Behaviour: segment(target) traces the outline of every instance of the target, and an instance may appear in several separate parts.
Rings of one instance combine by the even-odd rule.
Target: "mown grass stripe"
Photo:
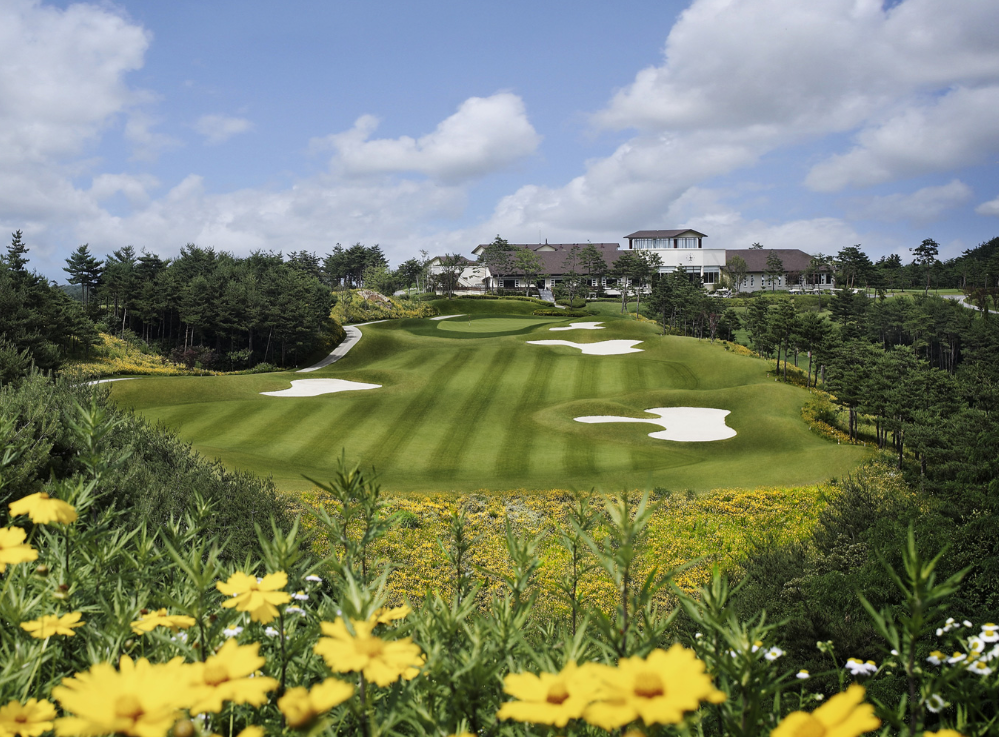
[[[476,434],[481,433],[487,423],[485,411],[492,403],[498,392],[500,384],[513,358],[513,351],[500,346],[493,351],[492,360],[486,365],[465,401],[461,405],[457,414],[438,444],[430,458],[430,465],[442,480],[451,480],[462,466],[462,462],[474,443]]]
[[[323,457],[324,452],[336,455],[341,449],[335,446],[343,444],[337,441],[346,429],[353,428],[355,419],[359,414],[357,405],[362,403],[362,398],[337,397],[343,400],[334,407],[328,406],[320,419],[312,425],[312,431],[301,435],[301,448],[288,458],[293,463],[314,464],[318,458]]]
[[[432,372],[424,386],[389,425],[386,431],[372,443],[366,456],[382,467],[389,466],[398,454],[402,453],[408,444],[425,431],[423,425],[428,421],[437,423],[438,419],[433,417],[432,409],[445,395],[444,391],[448,385],[462,369],[476,351],[475,349],[455,351],[444,364]]]
[[[501,450],[498,456],[495,471],[496,475],[504,477],[524,476],[530,472],[532,453],[538,449],[535,444],[539,426],[529,417],[538,407],[539,401],[546,391],[556,362],[555,353],[548,351],[540,351],[535,354],[534,363],[513,410],[514,417],[520,420],[508,422]]]
[[[261,423],[257,427],[255,432],[247,435],[241,446],[247,449],[262,449],[265,455],[283,457],[274,453],[274,447],[289,441],[295,442],[300,435],[301,429],[310,418],[322,409],[319,403],[294,399],[270,398],[274,402],[289,402],[284,406],[276,405],[269,409],[270,421]]]

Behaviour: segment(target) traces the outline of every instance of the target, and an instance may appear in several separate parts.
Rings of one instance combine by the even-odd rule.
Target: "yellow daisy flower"
[[[881,722],[874,714],[873,705],[862,703],[866,689],[854,683],[845,692],[838,694],[811,713],[796,711],[787,715],[771,733],[771,737],[858,737],[862,734],[880,728]]]
[[[543,673],[536,675],[532,673],[509,674],[504,679],[504,691],[519,700],[503,703],[497,714],[498,719],[511,719],[516,721],[545,724],[563,727],[572,719],[580,718],[588,705],[592,702],[595,691],[599,684],[596,668],[602,667],[589,664],[579,667],[570,662],[559,674]]]
[[[33,523],[40,524],[48,524],[55,522],[66,524],[74,522],[78,517],[75,508],[66,502],[51,497],[45,492],[39,492],[27,496],[9,504],[9,510],[12,517],[27,514]]]
[[[186,629],[192,626],[196,623],[195,619],[189,616],[181,615],[168,615],[166,609],[162,608],[150,614],[142,615],[130,625],[132,630],[135,634],[140,635],[151,631],[159,626],[168,627],[175,633],[180,629]]]
[[[601,684],[598,700],[587,708],[584,714],[585,721],[607,730],[617,729],[639,718],[646,724],[675,724],[681,722],[685,712],[696,710],[702,701],[721,703],[727,697],[712,685],[711,678],[705,672],[705,665],[691,651],[675,643],[668,652],[657,648],[645,659],[635,657],[622,659],[616,668],[605,666],[595,673]]]
[[[380,608],[368,619],[376,624],[387,624],[391,622],[403,619],[414,611],[407,605],[403,605],[390,609]]]
[[[330,668],[336,672],[362,672],[366,679],[380,686],[390,685],[401,677],[407,680],[414,678],[425,661],[421,649],[409,637],[394,641],[386,641],[371,634],[375,621],[352,621],[355,634],[349,632],[343,619],[339,617],[334,623],[320,622],[323,635],[314,647],[314,652],[322,656]]]
[[[278,700],[278,706],[290,727],[298,729],[309,725],[319,716],[350,698],[354,692],[354,686],[333,678],[329,678],[309,690],[303,687],[294,687]]]
[[[39,639],[45,639],[54,635],[74,636],[74,629],[86,623],[80,620],[83,613],[78,611],[59,616],[55,615],[44,615],[38,619],[22,623],[19,625],[33,637]]]
[[[236,607],[238,611],[249,612],[253,621],[267,624],[279,615],[276,605],[287,603],[292,599],[287,592],[281,591],[287,584],[287,575],[283,572],[272,573],[260,579],[242,572],[236,572],[225,582],[218,582],[215,587],[225,595],[233,597],[223,602],[223,607],[228,608]]]
[[[38,555],[37,551],[30,546],[23,544],[27,534],[23,529],[15,527],[0,528],[0,574],[4,573],[7,565],[33,561],[37,559]]]
[[[249,725],[238,733],[237,737],[265,737],[265,731],[262,727],[255,725]]]
[[[13,700],[0,708],[0,735],[19,735],[19,737],[36,737],[52,729],[56,713],[54,706],[50,701],[31,698],[24,704]]]
[[[276,679],[264,676],[249,677],[265,664],[265,658],[258,654],[260,643],[254,643],[244,646],[238,645],[235,640],[229,639],[216,654],[211,656],[203,663],[192,664],[191,668],[201,692],[197,701],[191,707],[192,713],[221,712],[224,701],[260,706],[268,701],[266,694],[280,686]]]
[[[72,715],[55,720],[55,730],[57,737],[94,737],[111,734],[128,735],[132,737],[164,737],[183,712],[199,696],[192,678],[192,669],[178,657],[165,664],[151,664],[145,659],[134,660],[123,654],[118,671],[109,663],[100,663],[91,667],[88,671],[63,680],[51,693],[65,711]]]
[[[923,733],[923,737],[964,737],[961,733],[956,730],[950,729],[943,729],[936,732],[930,732],[928,731]]]

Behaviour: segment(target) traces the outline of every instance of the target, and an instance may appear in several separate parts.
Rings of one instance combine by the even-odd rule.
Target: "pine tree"
[[[9,268],[15,272],[23,273],[28,260],[25,256],[28,250],[27,246],[24,243],[21,230],[17,230],[12,236],[11,244],[8,248],[8,254],[4,260]]]

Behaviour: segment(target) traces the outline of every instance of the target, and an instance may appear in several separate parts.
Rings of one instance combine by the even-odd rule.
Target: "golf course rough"
[[[583,345],[590,338],[640,342],[640,352],[617,355],[587,355],[566,346],[531,346],[527,342],[551,335],[547,328],[570,325],[570,318],[531,316],[518,302],[503,300],[453,300],[439,312],[457,314],[450,320],[402,319],[365,326],[363,339],[341,360],[309,376],[381,385],[379,389],[276,399],[260,393],[288,390],[293,372],[209,377],[153,377],[110,385],[113,398],[154,422],[162,422],[207,457],[220,459],[225,465],[273,476],[279,488],[290,490],[311,488],[304,476],[325,480],[340,452],[374,469],[386,490],[432,492],[565,488],[615,490],[635,488],[709,489],[808,484],[849,473],[866,455],[862,447],[834,444],[810,431],[800,414],[809,392],[766,377],[767,362],[728,351],[718,342],[659,335],[655,325],[601,310],[604,331],[573,335]],[[738,434],[717,442],[673,442],[650,437],[643,423],[583,424],[574,419],[586,416],[644,417],[648,408],[700,407],[727,410],[726,424]]]

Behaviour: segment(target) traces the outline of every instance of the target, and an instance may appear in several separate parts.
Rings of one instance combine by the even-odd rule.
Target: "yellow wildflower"
[[[216,654],[209,657],[206,662],[190,665],[201,694],[191,708],[192,713],[221,712],[224,701],[260,706],[267,702],[266,693],[277,688],[280,683],[275,679],[264,676],[249,677],[265,664],[265,658],[258,654],[260,643],[254,643],[244,646],[238,645],[235,640],[229,639]]]
[[[33,561],[37,559],[38,553],[29,545],[23,544],[27,534],[23,529],[15,527],[0,528],[0,573],[4,573],[7,565]]]
[[[589,664],[579,667],[571,661],[559,674],[543,673],[536,675],[532,673],[509,674],[504,679],[504,692],[520,700],[503,703],[497,714],[498,719],[511,719],[522,722],[538,723],[564,727],[570,719],[580,718],[588,705],[592,702],[595,690],[599,684],[594,668],[600,668]]]
[[[942,729],[936,732],[924,732],[922,737],[964,737],[961,733],[956,730],[950,729]]]
[[[369,620],[377,624],[385,624],[405,618],[414,611],[407,605],[403,605],[390,609],[381,608],[376,611]]]
[[[303,687],[290,688],[278,701],[278,707],[285,716],[288,726],[298,729],[309,725],[319,716],[350,698],[354,692],[354,686],[333,678],[329,678],[309,690]]]
[[[607,730],[617,729],[640,717],[645,724],[675,724],[681,722],[685,712],[696,710],[701,702],[722,703],[726,697],[712,685],[711,679],[705,672],[705,666],[692,651],[674,644],[669,651],[655,650],[645,659],[635,657],[622,659],[616,668],[604,666],[595,672],[602,685],[597,699],[583,714],[586,721]]]
[[[75,636],[73,629],[81,626],[86,623],[80,620],[83,613],[78,611],[59,616],[55,615],[44,615],[39,619],[21,623],[21,628],[30,633],[32,637],[39,639],[45,639],[54,635]]]
[[[189,616],[181,615],[168,615],[166,609],[162,608],[150,614],[140,616],[137,620],[131,623],[131,628],[134,633],[140,635],[151,631],[159,626],[168,627],[175,633],[180,629],[186,629],[192,626],[196,623],[195,619]]]
[[[866,689],[854,683],[845,692],[838,694],[811,713],[796,711],[787,715],[771,733],[771,737],[855,737],[880,727],[881,722],[874,714],[873,705],[862,703]]]
[[[371,634],[375,621],[353,621],[354,635],[349,632],[343,619],[339,617],[334,623],[320,622],[323,635],[314,647],[314,652],[322,656],[330,668],[336,672],[362,672],[366,679],[380,686],[387,686],[401,678],[409,680],[416,676],[425,659],[420,648],[409,637],[394,641],[386,641]]]
[[[27,513],[32,522],[38,524],[48,524],[54,522],[67,524],[73,522],[78,518],[75,508],[69,504],[56,498],[52,498],[45,492],[39,492],[27,496],[9,504],[10,516],[15,517]]]
[[[216,587],[221,593],[233,597],[222,603],[224,608],[236,607],[238,611],[249,612],[253,621],[267,624],[279,615],[276,605],[287,603],[292,599],[289,594],[281,590],[287,585],[287,575],[283,572],[272,573],[259,579],[242,572],[236,572],[225,582],[217,582]]]
[[[52,729],[54,719],[56,715],[54,706],[50,701],[31,698],[24,704],[13,700],[0,708],[0,735],[18,735],[22,737],[36,737]]]
[[[265,732],[262,727],[255,725],[249,725],[238,733],[237,737],[265,737]]]
[[[192,669],[178,657],[164,664],[151,664],[145,659],[134,660],[123,654],[118,671],[109,663],[97,663],[88,671],[63,680],[61,684],[52,690],[52,694],[65,711],[73,715],[55,720],[56,737],[94,737],[111,734],[128,735],[132,737],[164,737],[182,713],[199,695],[192,681]]]

